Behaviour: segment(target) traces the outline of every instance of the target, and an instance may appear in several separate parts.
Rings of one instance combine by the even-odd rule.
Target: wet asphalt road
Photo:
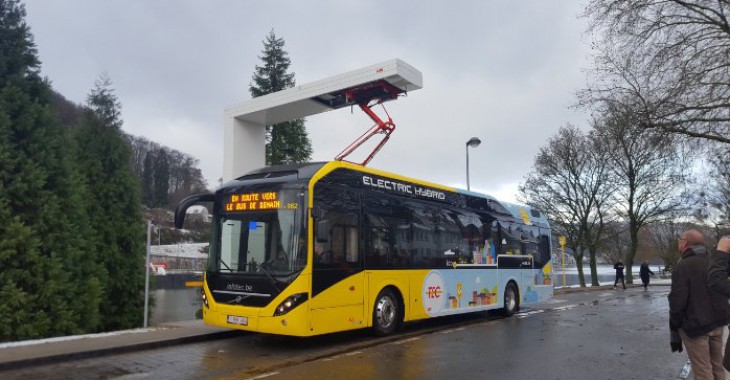
[[[256,378],[277,379],[446,379],[469,378],[522,379],[678,379],[687,359],[686,354],[670,353],[668,339],[668,286],[656,286],[646,292],[641,288],[573,293],[555,296],[548,304],[532,307],[511,318],[505,319],[489,314],[443,318],[407,325],[405,332],[389,339],[376,339],[363,331],[304,339],[243,333],[231,339],[28,368],[0,373],[0,379],[44,378],[49,379],[238,379]]]

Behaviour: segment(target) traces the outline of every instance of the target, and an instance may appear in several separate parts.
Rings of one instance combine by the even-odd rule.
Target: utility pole
[[[147,236],[146,253],[145,276],[145,282],[144,305],[144,318],[143,327],[146,328],[148,327],[148,320],[149,298],[149,280],[150,270],[149,271],[150,264],[150,243],[151,239],[152,225],[151,220],[148,220],[147,227]]]

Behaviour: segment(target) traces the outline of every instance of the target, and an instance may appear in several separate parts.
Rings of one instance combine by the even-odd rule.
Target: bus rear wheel
[[[386,288],[381,291],[376,299],[373,311],[373,319],[372,323],[374,334],[377,336],[386,336],[392,334],[398,327],[401,323],[403,317],[401,310],[402,310],[399,299],[391,289]]]
[[[503,314],[508,317],[513,315],[517,311],[519,310],[519,302],[517,289],[513,282],[507,283],[504,293],[504,299]]]

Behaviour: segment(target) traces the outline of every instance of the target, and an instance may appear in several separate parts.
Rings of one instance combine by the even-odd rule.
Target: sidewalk
[[[106,333],[63,337],[29,341],[25,341],[0,344],[0,371],[5,370],[69,360],[96,357],[101,356],[196,342],[229,337],[240,333],[239,331],[205,325],[200,319],[195,321],[173,322],[145,329],[128,330]]]
[[[173,322],[145,329],[126,330],[115,332],[6,343],[0,344],[0,371],[25,367],[33,365],[41,365],[70,360],[88,358],[170,346],[185,343],[191,343],[231,337],[243,333],[239,331],[205,325],[200,319],[195,321]],[[586,292],[613,289],[612,284],[595,287],[581,287],[555,288],[555,295],[577,292]],[[667,286],[672,282],[668,279],[652,279],[651,286]],[[635,287],[642,286],[635,284],[628,286]]]
[[[567,287],[558,287],[554,289],[554,294],[556,295],[577,292],[582,292],[604,290],[613,290],[613,282],[603,282],[600,286],[594,287],[588,282],[585,288],[576,285]],[[649,287],[658,286],[671,286],[671,278],[660,278],[656,277],[651,279]],[[634,284],[626,284],[627,288],[642,287],[640,279],[637,276],[634,280]],[[620,282],[619,284],[618,288],[621,288]]]

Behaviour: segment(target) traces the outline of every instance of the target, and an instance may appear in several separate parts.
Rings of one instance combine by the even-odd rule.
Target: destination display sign
[[[231,194],[225,205],[225,212],[232,212],[259,211],[268,210],[295,210],[299,208],[299,203],[286,200],[282,200],[279,192],[273,191],[268,192],[249,192],[237,194]]]

